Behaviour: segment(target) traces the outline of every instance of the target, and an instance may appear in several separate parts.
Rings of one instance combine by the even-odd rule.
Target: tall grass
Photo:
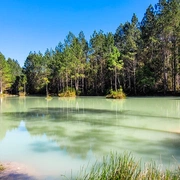
[[[96,162],[92,167],[88,173],[84,170],[85,171],[80,173],[78,177],[75,178],[78,180],[180,180],[180,169],[178,166],[176,170],[167,170],[169,169],[164,170],[160,170],[156,164],[154,162],[146,164],[144,168],[141,167],[141,163],[140,161],[136,161],[134,157],[129,153],[125,153],[120,155],[116,153],[109,153],[111,154],[105,157],[104,156],[102,163],[100,163]]]

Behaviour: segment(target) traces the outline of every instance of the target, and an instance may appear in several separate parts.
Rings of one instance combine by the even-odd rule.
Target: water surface
[[[22,163],[34,168],[38,171],[40,175],[52,177],[51,178],[63,175],[68,176],[74,176],[79,172],[82,167],[90,166],[98,159],[112,151],[119,152],[130,151],[137,159],[141,158],[143,162],[154,160],[160,165],[164,167],[173,167],[180,162],[180,98],[128,98],[125,100],[112,100],[101,97],[90,97],[68,98],[63,99],[55,97],[49,101],[42,97],[14,97],[10,98],[0,98],[0,161],[5,162],[10,161]]]

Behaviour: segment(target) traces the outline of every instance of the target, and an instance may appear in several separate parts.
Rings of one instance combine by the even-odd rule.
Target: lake
[[[159,166],[174,168],[180,161],[180,97],[170,97],[166,98],[162,97],[136,98],[128,98],[124,100],[113,100],[102,97],[93,97],[61,98],[55,97],[51,100],[47,100],[43,97],[10,97],[8,98],[0,98],[0,162],[16,162],[25,164],[36,169],[40,175],[54,179],[63,175],[67,177],[74,176],[84,167],[90,167],[96,160],[100,160],[104,156],[111,152],[117,152],[122,153],[126,151],[131,152],[138,161],[141,157],[142,162],[149,162],[152,160],[156,161]]]

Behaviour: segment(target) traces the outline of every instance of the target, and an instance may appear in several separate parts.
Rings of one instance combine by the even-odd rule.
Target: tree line
[[[64,41],[59,43],[54,49],[47,49],[45,53],[37,52],[30,52],[25,61],[23,69],[18,62],[9,58],[6,60],[2,53],[0,53],[0,93],[6,92],[14,94],[25,91],[29,94],[57,94],[64,91],[69,88],[74,88],[78,95],[105,95],[111,90],[117,91],[121,86],[125,93],[131,95],[151,95],[160,93],[165,95],[170,92],[175,94],[180,91],[180,0],[161,0],[154,6],[150,5],[147,9],[141,22],[139,22],[135,14],[133,14],[131,21],[119,25],[114,34],[112,32],[104,33],[101,29],[99,32],[94,31],[88,42],[82,30],[76,37],[72,32],[69,32]]]

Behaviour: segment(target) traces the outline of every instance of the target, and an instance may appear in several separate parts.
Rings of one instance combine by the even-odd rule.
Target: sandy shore
[[[0,174],[0,180],[38,180],[42,179],[35,170],[31,168],[26,166],[23,164],[21,164],[13,162],[8,162],[10,163],[1,163],[5,169],[6,170],[1,171]]]

